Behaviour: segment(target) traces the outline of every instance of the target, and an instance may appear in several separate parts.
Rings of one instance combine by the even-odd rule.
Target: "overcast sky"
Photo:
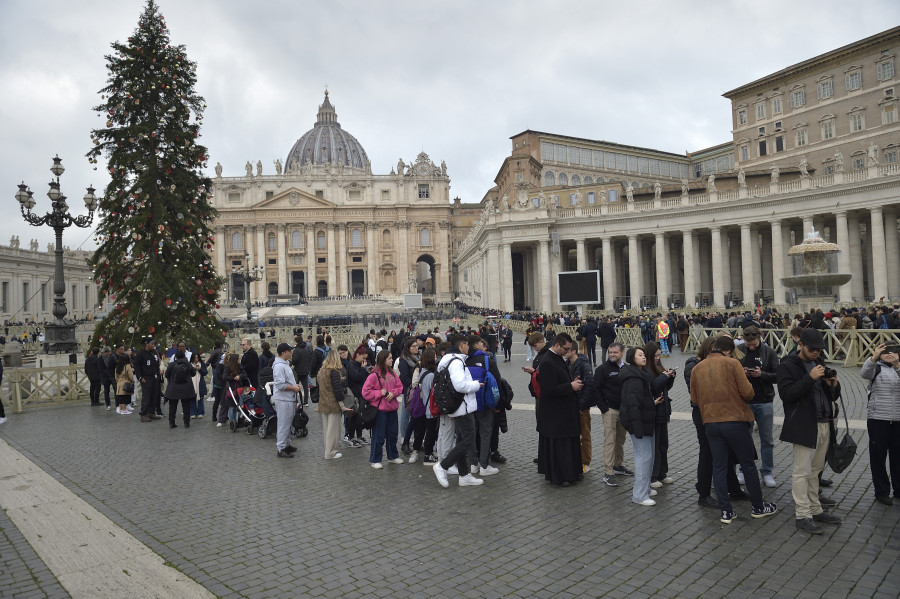
[[[235,0],[158,0],[174,44],[185,44],[189,58],[198,63],[198,91],[208,102],[200,141],[210,149],[210,169],[219,160],[226,176],[242,175],[244,162],[262,160],[265,173],[273,173],[272,160],[285,157],[296,140],[313,125],[326,83],[341,125],[364,145],[376,174],[387,174],[401,156],[408,163],[423,149],[436,164],[445,159],[451,179],[451,195],[476,203],[490,187],[503,158],[510,153],[510,135],[529,129],[648,147],[681,154],[731,140],[729,104],[720,94],[782,68],[900,24],[900,2],[889,0],[849,3],[845,0],[676,1],[604,2],[598,0],[409,2],[358,0],[239,2]],[[107,76],[104,57],[113,41],[125,41],[135,28],[144,0],[0,0],[0,197],[6,208],[0,221],[0,244],[7,245],[11,235],[18,235],[24,248],[35,237],[44,249],[53,236],[50,227],[32,228],[22,220],[14,195],[22,179],[34,190],[40,215],[50,209],[46,194],[52,156],[58,153],[67,169],[60,183],[74,209],[85,211],[81,200],[89,183],[102,190],[108,182],[102,163],[96,172],[86,159],[90,130],[102,123],[93,111]],[[64,234],[65,245],[94,249],[92,233],[72,227]]]

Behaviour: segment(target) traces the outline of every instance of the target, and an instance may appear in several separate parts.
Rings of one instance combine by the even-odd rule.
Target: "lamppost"
[[[248,324],[251,320],[250,283],[262,280],[264,273],[264,268],[261,266],[249,266],[250,255],[246,253],[243,265],[236,267],[232,266],[232,274],[236,276],[244,285],[245,297],[245,303],[247,314],[247,318]]]
[[[50,189],[47,194],[52,203],[52,210],[43,216],[38,216],[30,212],[35,205],[32,191],[23,183],[18,185],[18,191],[14,196],[19,202],[23,217],[31,226],[41,226],[48,224],[54,229],[56,242],[55,251],[54,296],[52,313],[57,319],[46,327],[44,351],[48,353],[70,353],[76,350],[75,327],[74,322],[65,320],[67,309],[65,301],[65,284],[63,276],[63,257],[62,234],[64,229],[73,225],[83,228],[90,227],[97,204],[93,186],[89,186],[83,200],[90,213],[73,218],[68,211],[69,207],[66,203],[66,196],[61,193],[59,179],[65,170],[57,154],[49,171],[57,178],[49,183]]]

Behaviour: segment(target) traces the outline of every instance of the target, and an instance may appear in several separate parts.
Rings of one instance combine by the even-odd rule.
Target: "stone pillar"
[[[720,276],[723,282],[723,293],[726,294],[735,290],[735,286],[733,281],[732,272],[740,270],[740,261],[741,257],[739,251],[733,251],[731,240],[732,232],[725,228],[721,233],[721,249],[722,253],[721,272]],[[733,265],[732,261],[733,257],[735,261]]]
[[[257,249],[256,255],[251,259],[251,263],[264,268],[266,272],[260,281],[251,284],[251,288],[256,287],[255,293],[251,293],[251,301],[266,301],[267,293],[268,266],[266,256],[266,226],[263,224],[258,224],[255,228],[256,247]]]
[[[397,292],[402,295],[408,292],[408,283],[410,271],[409,264],[409,252],[408,235],[410,226],[409,222],[404,220],[397,223],[398,240],[397,247],[397,252],[398,258],[397,263],[398,267],[397,280]]]
[[[668,307],[668,297],[670,293],[669,276],[669,272],[667,266],[667,257],[665,249],[665,235],[659,231],[655,236],[656,282],[657,305],[660,306]]]
[[[740,226],[741,236],[742,279],[742,286],[743,300],[745,304],[752,304],[754,300],[754,263],[757,259],[753,252],[753,247],[751,231],[751,226],[748,222]]]
[[[488,281],[490,292],[489,296],[490,300],[489,307],[497,309],[502,309],[503,295],[503,268],[501,268],[501,261],[502,257],[500,245],[495,243],[489,247],[489,264]]]
[[[802,226],[801,235],[798,243],[802,243],[814,225],[814,219],[812,215],[806,215],[802,217]]]
[[[872,264],[874,298],[876,302],[880,302],[882,297],[888,298],[888,280],[886,256],[886,241],[882,206],[877,206],[870,209],[872,250],[870,257]],[[892,268],[897,269],[897,264],[893,263]]]
[[[784,262],[786,250],[783,246],[783,237],[781,224],[781,220],[773,220],[771,224],[772,269],[773,288],[774,299],[775,303],[780,304],[784,303],[785,299],[785,291],[781,278],[785,276],[784,269]]]
[[[839,211],[835,214],[836,222],[837,244],[841,250],[838,256],[838,271],[842,273],[851,273],[850,254],[850,244],[847,214],[845,211]],[[839,302],[848,302],[852,301],[852,286],[849,282],[840,286],[838,290],[839,298]],[[854,273],[853,277],[858,276]]]
[[[636,234],[628,234],[629,270],[630,298],[629,310],[640,309],[640,298],[641,294],[640,283],[641,272],[640,269],[639,246]]]
[[[602,237],[602,264],[604,304],[606,310],[612,310],[616,292],[615,281],[615,267],[612,256],[611,238],[607,237]]]
[[[585,238],[576,239],[576,270],[581,271],[587,270],[587,259],[585,243],[586,245]],[[587,304],[581,304],[579,308],[582,315],[587,311]]]
[[[861,302],[864,297],[864,281],[863,272],[862,249],[860,235],[859,217],[855,214],[850,213],[847,218],[849,236],[848,252],[853,276],[850,282],[852,301]]]
[[[900,262],[900,247],[898,247],[898,221],[895,209],[888,209],[884,211],[885,237],[886,246],[885,255],[885,264],[889,264],[893,266],[887,269],[887,273],[888,277],[887,281],[888,295],[892,300],[897,301],[900,297],[900,273],[895,266]]]
[[[551,312],[550,257],[548,239],[541,239],[539,243],[538,251],[539,255],[538,262],[539,275],[537,281],[537,285],[539,289],[540,304],[538,308],[541,312],[547,313]]]
[[[283,223],[277,226],[277,236],[276,241],[278,253],[277,257],[278,277],[278,290],[279,294],[285,294],[289,293],[287,269],[286,246],[287,242],[285,234],[286,227]]]
[[[694,254],[693,233],[690,229],[682,232],[682,254],[684,277],[684,284],[685,306],[689,308],[695,305],[697,292],[695,274],[696,265],[693,255]]]
[[[308,297],[316,297],[318,293],[318,281],[316,277],[316,229],[314,223],[305,225],[306,241],[305,255],[306,261],[306,271],[305,292]]]
[[[721,309],[725,308],[724,292],[722,276],[722,253],[721,230],[719,226],[715,226],[711,228],[711,269],[713,288],[713,301],[716,306]]]
[[[366,294],[372,294],[381,293],[378,284],[378,265],[376,242],[375,238],[376,226],[374,223],[366,223],[367,247],[367,272],[366,281],[367,285],[366,290]]]
[[[342,222],[337,224],[337,235],[338,239],[337,256],[337,274],[338,284],[337,295],[348,295],[349,291],[347,261],[346,224]]]
[[[452,269],[451,246],[452,240],[450,239],[451,225],[450,221],[445,220],[438,222],[438,247],[439,261],[437,262],[435,275],[437,279],[435,287],[437,293],[448,296],[451,292],[450,281],[451,269]]]
[[[215,230],[215,245],[216,263],[215,267],[219,276],[228,277],[230,274],[230,269],[226,270],[226,256],[227,250],[226,243],[225,230],[224,226],[217,226]]]
[[[514,291],[513,272],[511,258],[511,244],[508,242],[503,242],[501,256],[501,278],[502,300],[502,309],[508,311],[514,310]]]
[[[335,241],[335,223],[326,223],[327,273],[328,296],[333,296],[338,295],[336,280],[337,271],[336,266],[337,255]]]

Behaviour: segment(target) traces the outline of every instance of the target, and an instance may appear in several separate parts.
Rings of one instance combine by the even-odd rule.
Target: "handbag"
[[[829,424],[830,430],[829,445],[826,454],[826,460],[831,469],[836,473],[840,473],[850,466],[856,454],[857,448],[857,444],[849,433],[849,424],[843,402],[841,397],[841,410],[844,416],[846,429],[843,438],[837,442],[837,431],[832,420]]]
[[[135,384],[132,382],[125,382],[127,383],[123,383],[122,389],[124,394],[127,395],[133,394],[135,390]]]

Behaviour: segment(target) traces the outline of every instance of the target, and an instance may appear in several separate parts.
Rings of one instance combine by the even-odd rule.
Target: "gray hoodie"
[[[867,418],[874,420],[895,421],[900,420],[900,372],[893,367],[879,360],[876,364],[870,358],[865,360],[860,373],[861,378],[872,381],[870,394],[867,406]]]

